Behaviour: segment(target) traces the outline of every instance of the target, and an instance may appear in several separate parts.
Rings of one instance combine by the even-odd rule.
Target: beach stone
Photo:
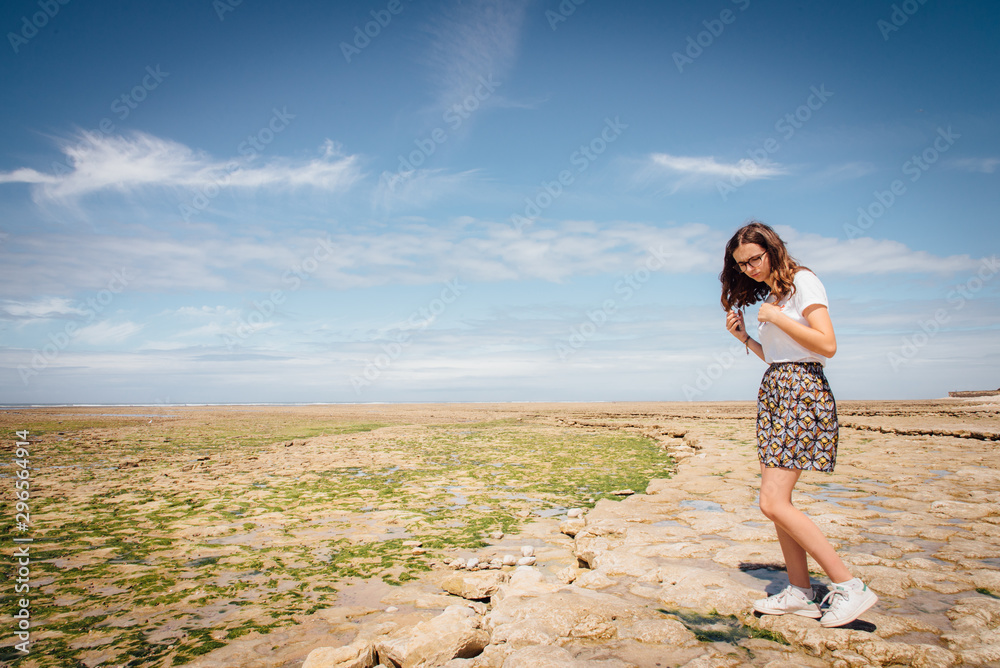
[[[534,547],[530,545],[526,545],[521,547],[521,555],[524,557],[529,557],[534,555]]]
[[[600,571],[591,570],[585,571],[578,577],[574,581],[575,585],[584,588],[595,590],[606,588],[615,585],[614,581],[608,578],[606,574]]]
[[[472,573],[457,573],[446,579],[441,585],[444,590],[452,594],[466,599],[475,600],[487,599],[495,593],[500,585],[506,582],[509,578],[508,574],[500,571],[483,571]]]
[[[951,621],[954,630],[942,636],[950,649],[959,653],[963,662],[972,665],[979,665],[1000,660],[1000,600],[986,597],[972,596],[961,600],[947,611],[946,615]]]
[[[506,643],[500,643],[498,644],[491,644],[486,647],[481,654],[471,659],[469,665],[473,668],[502,668],[504,661],[517,649]]]
[[[543,621],[535,619],[525,619],[500,626],[491,632],[491,643],[505,643],[511,647],[517,649],[533,645],[550,645],[556,643],[559,637],[557,631]]]
[[[634,555],[625,548],[596,553],[590,562],[591,568],[602,571],[606,575],[610,576],[617,575],[629,575],[635,577],[639,577],[657,568],[657,562],[651,559]]]
[[[503,668],[577,668],[578,664],[570,653],[564,648],[544,645],[536,645],[518,650],[507,657],[503,664]]]
[[[651,643],[668,645],[674,647],[693,647],[700,644],[694,634],[679,621],[672,619],[648,619],[638,621],[619,632],[619,637],[626,639],[634,639],[644,643]]]
[[[500,587],[490,600],[494,607],[500,601],[510,597],[514,598],[536,596],[556,591],[563,586],[546,582],[544,576],[536,569],[531,567],[519,566],[510,574],[508,582]]]
[[[365,639],[340,647],[323,647],[315,649],[308,654],[301,668],[373,668],[376,664],[375,651],[370,639]]]
[[[930,504],[930,513],[939,514],[950,518],[973,519],[979,519],[998,512],[998,508],[996,504],[984,503],[968,503],[960,501],[946,499],[934,501]]]
[[[531,597],[509,597],[495,603],[492,611],[487,614],[484,620],[484,627],[492,633],[498,632],[500,627],[528,619],[536,621],[551,629],[560,638],[610,639],[617,636],[617,626],[645,618],[650,618],[654,613],[635,604],[631,604],[616,596],[595,592],[570,585],[552,593]]]
[[[742,661],[738,658],[732,655],[727,655],[715,651],[711,651],[686,663],[680,668],[738,668],[742,666]]]
[[[605,552],[623,545],[625,540],[626,530],[613,522],[603,521],[593,524],[588,521],[588,525],[575,536],[575,556],[589,566],[598,553]]]
[[[575,517],[577,518],[572,518],[565,521],[560,524],[560,532],[571,537],[575,537],[586,525],[586,521],[581,517]]]
[[[748,610],[756,599],[763,597],[763,593],[743,586],[726,574],[692,567],[679,566],[658,569],[658,575],[663,578],[663,585],[658,594],[659,600],[666,606],[677,608],[685,608],[702,612],[709,612],[714,610],[723,615],[738,615]]]
[[[301,668],[371,668],[377,665],[377,659],[374,645],[378,638],[384,636],[398,628],[396,624],[390,622],[362,627],[352,643],[339,647],[322,647],[312,650],[307,656]]]
[[[374,645],[380,659],[388,659],[401,668],[427,668],[440,665],[454,658],[469,658],[478,654],[489,644],[489,636],[480,626],[480,620],[472,609],[462,606],[450,606],[441,614],[426,622],[422,622],[411,628],[396,632],[388,637],[379,638]]]

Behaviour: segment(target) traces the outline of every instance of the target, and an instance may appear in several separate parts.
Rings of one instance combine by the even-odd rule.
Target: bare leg
[[[791,492],[800,476],[801,470],[766,467],[761,464],[762,478],[759,503],[762,513],[774,522],[785,561],[790,583],[807,589],[810,585],[806,556],[807,552],[817,561],[834,583],[841,583],[851,579],[851,574],[821,531],[807,516],[792,505]]]

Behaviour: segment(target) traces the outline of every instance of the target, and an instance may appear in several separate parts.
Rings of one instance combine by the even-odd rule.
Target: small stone
[[[502,561],[503,565],[510,566],[517,564],[517,557],[509,554],[504,556]]]
[[[583,509],[579,508],[574,508],[569,510],[567,514],[568,518],[572,518],[583,517],[584,513]]]
[[[475,570],[479,565],[479,558],[473,557],[466,562],[465,567],[468,570]]]
[[[449,566],[454,569],[461,569],[465,568],[466,564],[465,559],[461,558],[457,558],[450,562]]]
[[[505,535],[503,531],[496,531],[492,533],[491,532],[490,537],[494,540],[499,541],[503,539]]]
[[[517,565],[522,566],[531,566],[535,564],[538,559],[534,556],[524,556],[517,560]]]
[[[636,494],[632,489],[622,489],[620,490],[611,491],[610,494],[614,496],[628,496]]]
[[[398,608],[394,606],[390,606],[385,609],[386,614],[387,613],[393,613],[398,612]]]
[[[528,557],[534,555],[534,550],[533,546],[527,545],[521,547],[521,553],[523,557]]]

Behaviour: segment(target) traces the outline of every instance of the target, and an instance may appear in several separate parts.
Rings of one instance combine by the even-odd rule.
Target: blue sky
[[[171,3],[4,2],[0,140],[1,403],[158,403],[753,399],[764,367],[725,331],[718,279],[726,239],[750,217],[778,228],[796,259],[816,271],[827,287],[840,349],[826,370],[838,398],[936,398],[954,390],[1000,387],[997,213],[1000,209],[1000,98],[993,74],[1000,68],[1000,9],[993,3],[896,2],[766,3],[750,0],[606,3],[595,0],[301,2],[183,0]]]

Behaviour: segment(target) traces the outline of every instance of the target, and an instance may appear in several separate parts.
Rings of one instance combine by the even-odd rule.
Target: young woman
[[[835,401],[823,371],[826,360],[836,353],[836,339],[829,314],[826,292],[817,276],[790,257],[782,240],[769,226],[754,221],[740,228],[727,243],[722,274],[722,305],[727,314],[726,326],[730,333],[768,364],[758,395],[757,440],[761,471],[760,510],[774,522],[790,584],[779,593],[754,602],[754,610],[764,614],[794,614],[819,619],[824,628],[850,624],[879,600],[859,579],[853,577],[819,528],[792,504],[792,491],[803,470],[834,471],[839,431]],[[808,571],[807,554],[815,559],[833,582],[828,595],[818,604]],[[751,338],[744,324],[742,308],[760,301],[757,330],[759,341]]]

